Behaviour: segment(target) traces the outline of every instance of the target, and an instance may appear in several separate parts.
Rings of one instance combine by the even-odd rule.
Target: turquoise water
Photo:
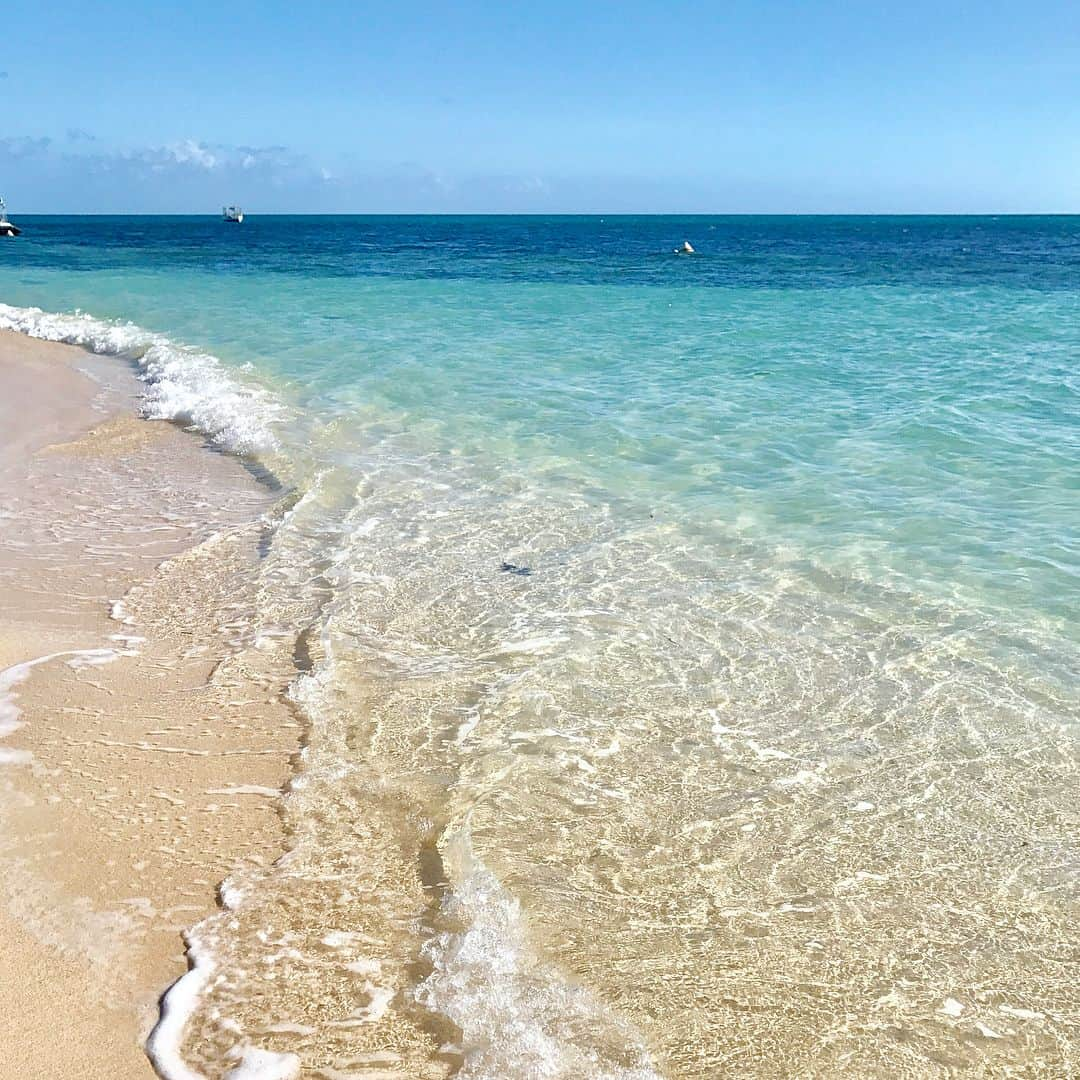
[[[945,596],[1064,633],[1076,634],[1078,393],[1075,358],[1080,350],[1076,272],[1080,265],[1080,226],[1071,218],[699,218],[418,218],[254,219],[237,231],[198,219],[28,219],[28,239],[0,250],[0,294],[7,303],[127,320],[206,350],[232,365],[252,365],[309,414],[367,426],[394,425],[425,447],[466,455],[488,470],[512,464],[550,482],[623,498],[707,530],[729,531],[776,550],[778,559],[809,559],[833,571]],[[665,252],[686,234],[698,244],[698,257],[673,259]]]
[[[267,558],[265,625],[318,636],[321,658],[294,686],[313,727],[307,791],[288,804],[305,828],[290,869],[311,948],[353,916],[325,888],[331,866],[404,879],[409,856],[366,847],[348,823],[364,817],[440,856],[450,885],[437,916],[378,955],[412,954],[427,974],[403,968],[386,985],[458,1027],[462,1076],[865,1075],[908,1069],[1039,1067],[1064,1076],[1076,1055],[1054,1019],[1070,1010],[1067,983],[1044,960],[1067,936],[1075,864],[1076,677],[1080,662],[1080,222],[1072,218],[253,218],[238,228],[196,218],[25,218],[25,236],[0,249],[0,324],[130,357],[147,379],[147,413],[194,424],[224,447],[261,456],[294,492]],[[244,929],[209,927],[203,936],[223,967],[246,973],[214,1008],[236,1018],[274,994],[252,985],[259,921],[286,893],[271,873]],[[274,1044],[307,1060],[332,1037],[324,1030]],[[998,1032],[1012,1007],[1043,1017]],[[990,918],[998,946],[972,952]],[[687,238],[698,254],[671,254]]]

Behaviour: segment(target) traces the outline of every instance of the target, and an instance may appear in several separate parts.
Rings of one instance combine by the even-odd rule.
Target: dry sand
[[[286,782],[301,732],[281,693],[291,676],[289,640],[278,639],[263,652],[250,648],[259,539],[275,496],[236,460],[208,449],[199,438],[170,424],[135,418],[136,381],[121,363],[0,331],[0,670],[0,728],[21,725],[0,738],[0,1077],[145,1078],[155,1075],[142,1049],[163,990],[186,969],[181,931],[215,908],[217,884],[243,860],[273,860],[284,844],[276,794]]]

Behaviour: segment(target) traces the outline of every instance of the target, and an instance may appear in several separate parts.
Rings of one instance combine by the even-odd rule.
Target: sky
[[[0,56],[0,191],[12,213],[211,213],[234,201],[250,212],[697,212],[716,213],[1067,212],[1080,210],[1080,3],[904,0],[850,2],[567,0],[358,3],[345,0],[175,3],[50,1],[7,6],[1,23],[7,47]]]

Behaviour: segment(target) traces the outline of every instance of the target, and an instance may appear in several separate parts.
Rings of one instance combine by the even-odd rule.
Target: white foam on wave
[[[294,1080],[300,1075],[300,1060],[295,1054],[281,1054],[254,1047],[247,1047],[237,1051],[241,1063],[227,1072],[223,1080]]]
[[[449,838],[443,857],[453,887],[443,903],[443,917],[459,928],[436,935],[422,949],[434,968],[416,991],[418,1002],[450,1019],[462,1031],[461,1045],[465,1060],[458,1080],[498,1080],[517,1075],[542,1080],[659,1080],[641,1037],[624,1021],[615,1016],[585,988],[571,984],[554,966],[544,962],[529,948],[518,903],[490,871],[474,856],[467,824]]]
[[[242,381],[228,371],[217,358],[127,322],[98,319],[82,313],[64,314],[0,304],[0,327],[45,340],[78,345],[96,353],[123,356],[135,361],[146,388],[142,403],[142,414],[149,419],[168,419],[197,429],[222,449],[238,453],[256,453],[274,450],[278,444],[273,428],[287,416],[284,407],[266,389]]]
[[[207,1080],[205,1074],[192,1068],[184,1058],[183,1047],[187,1026],[197,1011],[208,986],[217,973],[218,963],[204,933],[207,925],[213,922],[213,916],[185,933],[186,954],[190,969],[172,984],[162,997],[158,1020],[145,1043],[146,1052],[162,1080]],[[224,1080],[293,1080],[300,1075],[301,1061],[295,1054],[270,1052],[243,1041],[236,1044],[228,1053],[228,1057],[239,1062],[225,1073]],[[232,877],[225,879],[219,888],[220,903],[225,911],[235,910],[245,901],[247,891]]]
[[[159,1018],[146,1043],[146,1052],[158,1073],[165,1080],[205,1080],[203,1074],[190,1069],[185,1062],[181,1051],[185,1029],[215,968],[214,962],[192,934],[187,941],[188,971],[171,986],[162,998]]]

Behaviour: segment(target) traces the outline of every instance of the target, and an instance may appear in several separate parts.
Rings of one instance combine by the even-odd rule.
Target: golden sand
[[[207,450],[199,439],[167,423],[140,421],[131,413],[136,381],[117,364],[66,346],[38,342],[5,332],[0,335],[0,588],[0,668],[9,673],[0,700],[17,709],[19,727],[0,739],[0,1074],[45,1078],[154,1076],[143,1047],[161,992],[186,969],[182,930],[216,908],[216,885],[237,865],[274,859],[284,844],[276,794],[287,779],[299,727],[281,698],[289,642],[274,642],[258,670],[234,660],[245,589],[253,588],[261,519],[274,499],[236,460]]]

